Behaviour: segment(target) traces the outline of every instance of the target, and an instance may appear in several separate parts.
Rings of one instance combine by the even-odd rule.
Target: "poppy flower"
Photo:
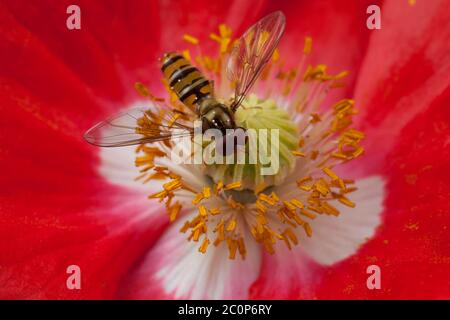
[[[1,200],[0,297],[12,299],[98,299],[109,298],[140,299],[206,298],[315,299],[357,299],[448,298],[450,252],[448,226],[450,208],[449,133],[450,61],[448,56],[449,14],[444,1],[377,1],[381,9],[381,30],[369,30],[366,25],[368,1],[312,2],[230,1],[80,1],[81,29],[69,30],[66,25],[68,1],[48,1],[31,5],[22,1],[5,1],[0,4],[0,79],[2,194]],[[192,165],[173,163],[163,156],[165,145],[115,148],[96,148],[83,141],[83,134],[93,124],[137,105],[154,104],[155,98],[176,103],[164,86],[158,60],[165,52],[180,52],[215,82],[215,88],[225,99],[232,91],[222,67],[236,37],[261,18],[278,10],[286,16],[286,30],[274,55],[235,117],[247,129],[258,127],[280,129],[280,174],[263,179],[250,168],[218,165],[206,171]],[[367,267],[377,265],[381,272],[381,288],[369,290]],[[82,288],[72,289],[67,286],[68,266],[79,266]]]

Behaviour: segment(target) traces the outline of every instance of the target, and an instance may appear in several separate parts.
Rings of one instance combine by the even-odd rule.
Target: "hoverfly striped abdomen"
[[[226,71],[230,81],[235,85],[234,99],[229,100],[230,97],[215,97],[213,82],[210,81],[182,55],[177,53],[168,53],[163,56],[161,68],[168,86],[176,94],[183,104],[196,113],[197,119],[202,121],[202,131],[217,129],[228,136],[229,129],[238,129],[234,113],[242,103],[261,72],[273,53],[284,30],[285,24],[285,16],[280,12],[275,12],[259,21],[248,30],[238,39],[231,52],[226,67]],[[174,138],[179,138],[191,135],[196,131],[191,125],[196,115],[182,111],[162,101],[149,101],[151,108],[147,110],[135,109],[117,114],[97,124],[86,132],[85,139],[91,144],[107,147],[117,147],[169,141]],[[150,96],[146,89],[143,95]],[[186,129],[182,132],[173,129]]]
[[[181,102],[187,106],[195,109],[198,103],[205,98],[210,97],[213,93],[213,88],[211,82],[205,78],[201,72],[196,68],[183,56],[177,53],[168,53],[163,56],[161,69],[166,80],[170,87],[177,95]]]

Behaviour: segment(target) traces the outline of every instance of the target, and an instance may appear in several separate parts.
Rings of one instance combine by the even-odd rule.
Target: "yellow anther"
[[[298,240],[296,236],[293,231],[289,228],[288,228],[283,232],[283,236],[287,237],[290,241],[296,245],[298,244]]]
[[[223,189],[224,185],[222,181],[219,181],[215,186],[215,193],[217,194]]]
[[[135,84],[135,88],[138,93],[142,96],[145,97],[149,97],[150,95],[148,88],[143,84],[139,82],[136,82]]]
[[[304,183],[312,181],[312,177],[311,176],[307,176],[302,178],[298,180],[297,181],[297,185],[299,185],[299,186],[304,184]]]
[[[338,209],[337,209],[333,206],[326,202],[323,202],[322,205],[322,209],[323,209],[325,213],[330,214],[336,216],[338,216],[340,213]]]
[[[165,196],[166,198],[167,193],[164,189],[163,191],[158,192],[149,196],[148,198],[160,198],[162,200]]]
[[[270,240],[270,238],[265,238],[263,243],[265,250],[270,254],[274,254],[275,252],[273,248],[273,244]]]
[[[180,230],[181,233],[186,233],[186,232],[190,227],[190,223],[187,221],[186,221],[182,228]]]
[[[220,213],[220,209],[218,208],[211,208],[213,209],[209,209],[209,211],[211,214],[212,215],[216,215]]]
[[[336,75],[334,77],[335,80],[338,80],[343,78],[347,76],[350,73],[346,70],[342,71]]]
[[[364,133],[355,129],[350,129],[345,132],[344,132],[343,136],[347,137],[356,141],[360,141],[361,140],[365,137]]]
[[[207,210],[204,205],[200,205],[198,208],[199,213],[202,217],[206,217],[207,215]]]
[[[177,113],[173,115],[168,123],[169,128],[173,128],[172,127],[177,120],[181,117],[181,114]]]
[[[330,191],[330,190],[325,180],[323,179],[319,179],[315,184],[314,186],[316,190],[320,192],[320,194],[324,196],[328,194]]]
[[[291,211],[295,211],[296,209],[296,208],[293,204],[288,201],[283,201],[283,203],[288,210]]]
[[[302,209],[300,210],[300,214],[301,214],[309,218],[310,219],[315,219],[316,217],[316,215],[307,211],[308,210]]]
[[[225,24],[220,24],[219,26],[219,30],[220,36],[224,38],[226,37],[230,37],[232,32],[231,28]]]
[[[266,218],[263,214],[260,214],[256,215],[256,220],[259,225],[266,225],[268,222]]]
[[[227,238],[227,243],[229,251],[229,259],[234,260],[236,256],[236,254],[238,247],[237,242],[234,240],[229,238],[228,240]]]
[[[364,153],[364,148],[360,147],[358,148],[354,151],[352,155],[353,155],[353,159],[354,158],[358,157]]]
[[[278,49],[275,49],[272,55],[272,60],[274,63],[278,61],[280,58],[280,54]]]
[[[303,226],[304,229],[306,234],[307,234],[308,237],[311,237],[312,235],[312,230],[311,226],[307,223],[304,223]]]
[[[305,141],[303,137],[302,136],[299,140],[298,145],[299,148],[301,148],[305,145]]]
[[[197,193],[194,199],[192,199],[192,204],[196,205],[200,203],[204,198],[204,197],[203,193]]]
[[[346,188],[346,189],[342,191],[345,193],[350,193],[355,191],[359,189],[355,187],[351,187],[350,188]]]
[[[312,206],[308,206],[307,209],[310,210],[314,211],[315,212],[320,214],[323,213],[323,209],[322,208],[317,206],[311,205]]]
[[[237,189],[241,188],[242,184],[241,181],[236,181],[238,182],[235,182],[225,185],[224,190],[230,190]]]
[[[219,223],[215,226],[214,231],[214,232],[218,232],[219,230],[219,234],[222,228],[224,231],[224,222],[223,218],[222,218]]]
[[[206,199],[210,198],[211,194],[211,189],[209,187],[205,186],[204,188],[203,186],[203,190],[202,193],[204,198]]]
[[[349,199],[342,195],[338,197],[338,201],[347,206],[353,208],[356,206],[354,202],[350,201]]]
[[[226,230],[230,232],[232,232],[235,228],[237,224],[237,222],[235,218],[232,218],[234,219],[230,220],[227,226]]]
[[[267,207],[259,200],[257,200],[256,203],[256,207],[258,212],[265,213],[267,212]]]
[[[191,234],[193,241],[198,241],[201,233],[200,228],[196,228],[198,229],[194,229],[192,235]]]
[[[322,170],[325,174],[329,176],[332,180],[336,180],[340,178],[330,169],[331,168],[326,167],[325,166]]]
[[[306,36],[304,42],[304,46],[303,51],[305,55],[309,55],[312,49],[312,37]]]
[[[353,107],[354,105],[354,100],[350,99],[342,99],[333,105],[335,112],[340,112],[344,111],[345,112],[349,110],[349,108]]]
[[[317,159],[318,155],[319,155],[319,151],[317,150],[313,150],[312,152],[311,150],[310,158],[313,160]]]
[[[229,38],[223,38],[220,42],[220,51],[222,54],[227,52],[229,45],[231,41],[231,39]]]
[[[279,197],[277,196],[275,192],[272,192],[270,196],[275,202],[275,203],[279,201],[280,201]]]
[[[277,202],[278,201],[271,196],[269,196],[263,193],[260,193],[259,196],[259,200],[263,201],[272,206],[276,204]]]
[[[310,65],[307,68],[304,74],[303,79],[305,81],[320,80],[318,81],[323,80],[326,75],[326,72],[327,66],[323,64],[320,64],[314,67]]]
[[[294,151],[296,150],[292,151],[292,153],[294,156],[301,157],[305,157],[305,153],[298,151]]]
[[[299,226],[303,226],[305,223],[305,221],[299,217],[300,216],[296,214],[292,216],[292,218]]]
[[[200,247],[199,248],[199,252],[203,253],[203,255],[206,251],[209,245],[209,243],[210,243],[208,238],[205,238],[202,243]]]
[[[222,38],[218,35],[214,33],[212,33],[209,35],[210,39],[211,39],[219,43],[220,44],[222,40]]]
[[[311,116],[310,123],[313,124],[317,123],[321,121],[321,119],[320,115],[316,113],[312,113]]]
[[[233,209],[242,209],[245,207],[242,204],[234,200],[233,198],[229,197],[227,200],[228,205]]]
[[[196,37],[186,34],[183,35],[183,40],[194,45],[198,45],[199,41]]]
[[[175,179],[171,181],[164,184],[163,185],[164,190],[168,191],[172,191],[181,188],[182,184],[183,185],[180,179]]]
[[[244,240],[241,236],[238,240],[238,249],[240,254],[243,259],[245,259],[246,255],[246,249],[245,245]]]
[[[297,199],[293,199],[289,202],[291,203],[296,207],[302,209],[300,208],[304,208],[304,204],[299,200]]]
[[[191,57],[190,52],[189,50],[184,50],[183,49],[182,54],[188,61],[191,61]]]
[[[348,158],[348,156],[342,153],[335,152],[334,154],[333,152],[331,156],[338,159],[347,160]]]
[[[175,220],[182,208],[180,203],[178,202],[177,201],[174,205],[168,208],[169,214],[169,218],[170,222],[176,221]]]

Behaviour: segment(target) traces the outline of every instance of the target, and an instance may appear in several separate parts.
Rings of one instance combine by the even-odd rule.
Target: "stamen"
[[[207,210],[204,205],[200,205],[198,209],[200,216],[205,217],[207,216]]]
[[[206,253],[206,251],[209,245],[209,241],[206,237],[199,248],[199,252],[204,253],[202,254]]]
[[[241,188],[242,184],[240,181],[239,181],[225,185],[224,190],[230,190],[237,189]]]
[[[196,37],[186,34],[184,35],[183,36],[183,40],[185,40],[185,41],[194,45],[198,45],[199,44],[199,40]]]
[[[150,195],[149,199],[156,199],[165,204],[170,223],[179,218],[182,208],[195,209],[194,214],[181,226],[180,232],[186,234],[187,240],[199,243],[198,251],[203,254],[221,245],[228,247],[228,258],[234,260],[238,255],[244,260],[246,256],[245,233],[249,230],[252,238],[271,255],[275,252],[275,242],[280,241],[290,249],[301,244],[299,236],[313,237],[312,221],[319,215],[327,215],[331,219],[338,217],[341,212],[332,204],[339,203],[351,208],[357,205],[348,198],[356,189],[354,181],[339,177],[334,170],[336,166],[359,157],[364,153],[361,143],[364,133],[352,128],[352,118],[357,112],[353,99],[342,99],[327,110],[322,106],[329,91],[343,85],[343,79],[349,74],[345,70],[333,75],[328,73],[326,64],[310,65],[307,60],[312,53],[312,37],[305,37],[303,53],[297,68],[286,66],[277,48],[263,70],[254,91],[266,92],[263,98],[250,93],[235,115],[236,124],[245,128],[273,128],[273,123],[280,132],[280,174],[273,176],[263,176],[255,174],[257,166],[217,165],[191,165],[182,171],[166,164],[172,147],[169,141],[150,146],[143,144],[136,149],[135,165],[139,168],[139,176],[135,179],[144,183],[157,180],[162,182],[162,189]],[[183,41],[196,46],[195,55],[189,50],[182,51],[183,56],[200,70],[209,80],[214,81],[216,95],[227,104],[236,84],[229,82],[226,76],[226,60],[229,56],[234,42],[231,29],[222,23],[217,31],[209,34],[209,38],[217,44],[217,55],[202,55],[198,37],[183,34]],[[169,118],[165,110],[158,113],[150,110],[137,120],[136,132],[152,138],[161,134],[160,124],[167,120],[167,127],[173,127],[181,119],[186,120],[183,111],[192,111],[182,104],[167,83],[163,81],[168,94],[167,99],[177,111]],[[155,101],[164,101],[164,99],[155,97],[143,83],[136,83],[135,88],[141,97]],[[283,193],[277,193],[288,177],[298,173],[287,198]],[[202,177],[198,181],[209,181],[203,185],[197,181],[191,181],[180,173],[185,171]],[[261,41],[269,35],[263,32],[257,41]],[[280,105],[287,105],[283,110]]]
[[[304,157],[306,156],[305,153],[298,151],[292,151],[292,154],[295,156],[300,157]]]
[[[305,37],[304,43],[304,47],[303,51],[305,55],[309,55],[311,53],[312,47],[312,38],[308,36],[309,37]]]
[[[177,202],[172,206],[171,207],[169,206],[167,207],[169,215],[170,222],[174,222],[182,208],[179,202]]]

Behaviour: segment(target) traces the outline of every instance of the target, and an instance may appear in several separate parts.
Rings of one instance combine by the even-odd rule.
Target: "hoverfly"
[[[218,129],[223,133],[228,129],[237,129],[233,115],[242,103],[276,48],[285,28],[285,17],[282,12],[278,11],[263,18],[247,30],[237,41],[231,52],[227,65],[227,75],[229,79],[235,86],[234,96],[229,105],[219,102],[214,94],[213,83],[204,77],[200,71],[181,55],[176,53],[168,53],[163,56],[161,68],[164,77],[172,91],[176,93],[180,101],[190,112],[182,111],[162,104],[152,103],[152,107],[146,110],[132,109],[109,118],[99,123],[87,131],[84,136],[85,140],[94,145],[105,147],[117,147],[165,141],[194,134],[194,130],[191,125],[193,120],[201,120],[203,132],[211,128]]]

